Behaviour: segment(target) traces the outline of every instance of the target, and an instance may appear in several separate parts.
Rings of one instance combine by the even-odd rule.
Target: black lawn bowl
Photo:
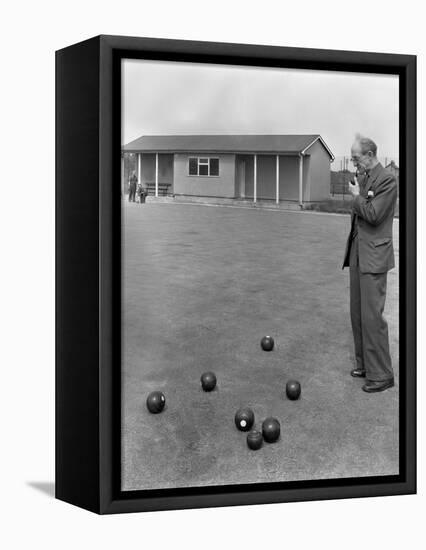
[[[262,425],[262,432],[264,440],[269,443],[274,443],[279,439],[280,435],[280,424],[278,420],[272,417],[268,417],[270,418],[265,419]]]
[[[254,414],[252,410],[248,408],[242,408],[237,411],[235,415],[235,423],[237,428],[241,431],[249,431],[254,423]]]
[[[156,414],[162,412],[165,406],[166,400],[164,394],[160,391],[153,391],[148,395],[146,403],[148,409],[150,413]]]
[[[264,351],[272,351],[274,347],[274,341],[273,337],[269,336],[264,336],[261,340],[261,346]]]
[[[201,378],[201,382],[202,388],[204,391],[208,392],[212,391],[216,387],[217,381],[216,375],[212,372],[207,372],[202,374]]]
[[[252,450],[256,450],[260,449],[263,443],[263,437],[261,432],[255,430],[248,432],[247,439],[247,443],[248,447]]]
[[[291,380],[287,382],[286,387],[286,394],[289,400],[298,400],[301,394],[301,386],[299,382],[294,380]]]

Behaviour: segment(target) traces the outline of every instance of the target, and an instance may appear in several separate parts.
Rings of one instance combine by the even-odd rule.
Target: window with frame
[[[190,157],[189,160],[188,170],[188,174],[192,176],[219,176],[219,158],[199,157]]]

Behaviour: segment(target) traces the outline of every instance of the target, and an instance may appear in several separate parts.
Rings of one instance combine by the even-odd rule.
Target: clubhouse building
[[[278,204],[282,201],[289,201],[301,204],[324,200],[330,196],[330,164],[334,159],[333,154],[320,135],[185,135],[143,136],[123,146],[122,153],[136,155],[138,180],[154,196],[174,196],[231,199],[250,201],[270,201]]]

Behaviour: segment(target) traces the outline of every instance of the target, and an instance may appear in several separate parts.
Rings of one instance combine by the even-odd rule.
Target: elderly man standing
[[[351,149],[352,160],[358,175],[353,182],[349,182],[349,189],[353,196],[351,228],[347,243],[343,266],[350,268],[350,307],[352,328],[355,346],[356,368],[351,371],[352,377],[366,377],[366,382],[362,389],[369,393],[384,391],[394,385],[394,377],[389,349],[388,327],[383,315],[386,296],[387,272],[394,267],[394,255],[392,235],[394,213],[397,196],[397,188],[394,176],[381,165],[377,158],[377,145],[370,139],[358,135]]]

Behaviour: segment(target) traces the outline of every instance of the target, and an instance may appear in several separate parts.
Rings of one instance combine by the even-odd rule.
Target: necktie
[[[369,172],[366,172],[366,177],[364,178],[363,185],[363,189],[365,189],[367,185],[370,175]]]

